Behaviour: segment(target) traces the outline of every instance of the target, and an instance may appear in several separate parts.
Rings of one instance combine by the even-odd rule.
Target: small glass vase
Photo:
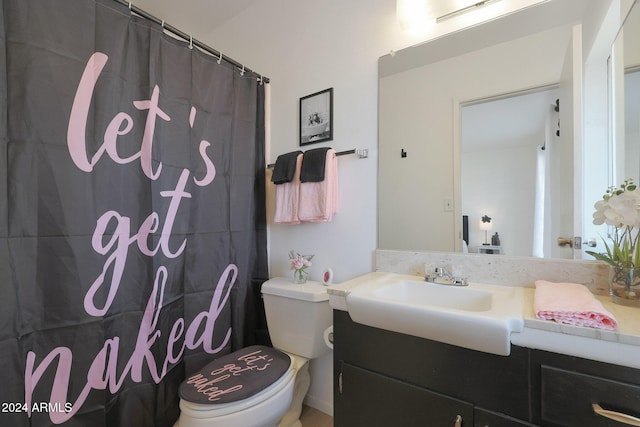
[[[307,282],[308,275],[305,270],[294,270],[293,275],[293,282],[297,284],[303,284]]]
[[[640,307],[640,268],[618,267],[612,267],[610,268],[609,283],[609,292],[614,303],[621,305]]]

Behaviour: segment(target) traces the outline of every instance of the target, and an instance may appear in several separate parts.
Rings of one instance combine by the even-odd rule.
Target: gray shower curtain
[[[131,14],[129,9],[111,0],[0,0],[0,406],[0,426],[171,426],[178,415],[177,387],[185,376],[211,359],[254,342],[263,322],[259,304],[259,285],[267,278],[264,197],[264,89],[252,73],[241,74],[237,69],[163,33],[161,27]]]

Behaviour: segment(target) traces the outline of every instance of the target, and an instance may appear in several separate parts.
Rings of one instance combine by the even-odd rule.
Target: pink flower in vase
[[[290,262],[290,270],[294,270],[296,274],[295,278],[296,277],[305,278],[306,274],[305,270],[312,265],[311,260],[314,255],[302,255],[292,250],[289,254]]]

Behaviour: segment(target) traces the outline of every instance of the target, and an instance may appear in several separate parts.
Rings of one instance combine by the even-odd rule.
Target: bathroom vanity
[[[357,324],[351,320],[347,312],[334,309],[334,422],[336,427],[365,426],[475,426],[479,427],[552,426],[619,426],[626,425],[597,415],[592,408],[594,403],[606,409],[640,417],[640,370],[560,354],[514,346],[510,356],[500,356]]]
[[[458,415],[462,418],[462,426],[470,425],[471,420],[488,416],[499,417],[509,422],[495,425],[515,425],[513,419],[529,421],[529,404],[528,358],[526,349],[516,348],[509,357],[492,355],[434,341],[361,325],[352,321],[347,312],[334,310],[334,426],[425,426],[454,426]]]
[[[640,425],[640,311],[627,307],[611,307],[605,296],[598,296],[609,309],[614,309],[619,322],[618,331],[607,331],[563,325],[534,319],[532,303],[533,288],[518,284],[523,297],[513,305],[520,305],[523,328],[510,334],[510,351],[508,355],[468,348],[459,341],[454,345],[444,339],[419,336],[356,322],[349,313],[349,294],[389,273],[368,274],[329,288],[330,300],[334,313],[334,426],[339,427],[364,426],[464,426],[491,427],[510,426],[609,426]],[[430,262],[441,254],[401,254],[414,260],[393,264],[399,279]],[[530,270],[561,282],[567,269],[545,263]],[[490,272],[479,265],[474,273],[489,279]],[[510,260],[514,269],[529,270],[517,260]],[[477,256],[466,263],[496,258]],[[385,310],[378,314],[386,320]],[[378,251],[378,261],[385,254]],[[590,286],[596,290],[600,281]],[[480,319],[484,310],[477,310]]]

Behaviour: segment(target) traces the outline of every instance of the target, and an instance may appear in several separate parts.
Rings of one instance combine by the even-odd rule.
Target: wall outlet
[[[449,211],[453,211],[453,199],[448,197],[444,198],[444,211],[448,212]]]

